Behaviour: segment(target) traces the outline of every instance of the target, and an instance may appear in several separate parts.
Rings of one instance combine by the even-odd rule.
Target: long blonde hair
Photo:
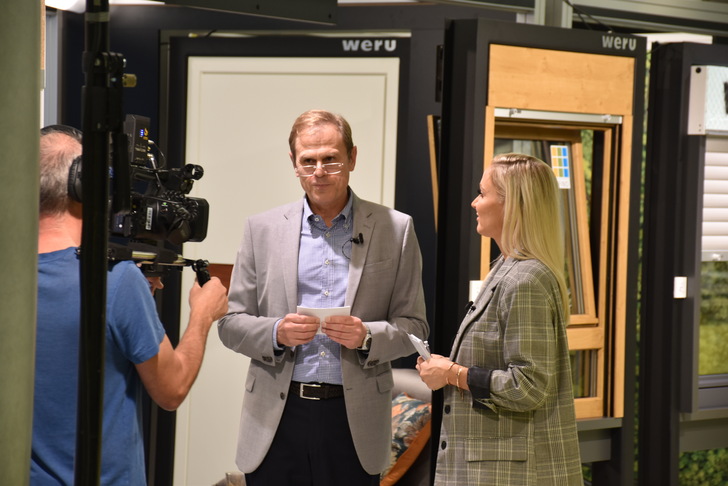
[[[504,256],[520,259],[537,259],[546,265],[556,277],[561,293],[565,316],[568,317],[570,308],[569,295],[565,277],[565,249],[563,223],[561,209],[559,187],[551,167],[538,158],[522,154],[510,153],[495,156],[489,169],[492,184],[504,204],[503,228],[499,243],[500,249]]]

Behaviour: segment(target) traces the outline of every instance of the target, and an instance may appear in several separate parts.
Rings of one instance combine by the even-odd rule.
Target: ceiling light
[[[65,10],[80,13],[84,13],[86,8],[86,0],[46,0],[45,5],[60,10]],[[151,0],[110,0],[109,5],[160,5],[164,3],[163,1]]]
[[[45,3],[46,7],[50,7],[55,8],[59,10],[66,10],[71,11],[77,13],[83,13],[85,10],[86,4],[85,0],[46,0]]]

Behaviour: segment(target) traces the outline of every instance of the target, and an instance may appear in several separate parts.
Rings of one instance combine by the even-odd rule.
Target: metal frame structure
[[[706,136],[688,134],[689,84],[691,65],[728,65],[728,46],[685,43],[653,45],[651,62],[646,174],[645,189],[645,217],[641,325],[639,450],[640,454],[640,476],[645,478],[644,484],[678,486],[678,455],[685,451],[728,447],[728,384],[725,379],[709,384],[696,374],[697,348],[696,340],[700,309],[700,276],[702,221],[703,179]],[[686,298],[674,298],[675,278],[687,277]],[[706,403],[707,395],[712,395],[713,403]]]

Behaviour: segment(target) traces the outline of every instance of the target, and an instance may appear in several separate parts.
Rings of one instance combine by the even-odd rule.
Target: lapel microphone
[[[356,244],[363,244],[364,242],[363,234],[359,232],[358,236],[356,236],[348,240]]]
[[[470,301],[466,304],[465,309],[466,313],[468,314],[473,311],[475,310],[474,302],[472,301]]]

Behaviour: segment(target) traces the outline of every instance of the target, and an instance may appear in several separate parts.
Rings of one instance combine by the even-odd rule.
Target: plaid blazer
[[[451,360],[468,367],[477,367],[467,379],[473,393],[450,386],[445,387],[443,418],[437,463],[435,485],[560,485],[583,485],[574,408],[568,345],[558,284],[550,270],[538,260],[501,259],[489,274],[471,310],[462,322],[451,351]]]

